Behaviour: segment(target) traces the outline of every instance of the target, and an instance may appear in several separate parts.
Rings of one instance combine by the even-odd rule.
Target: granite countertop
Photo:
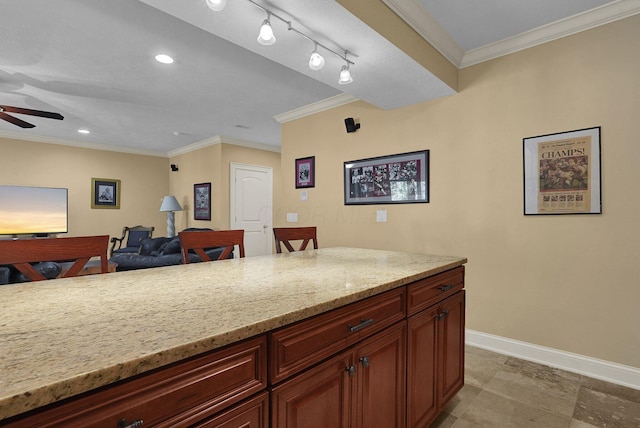
[[[0,420],[173,362],[235,342],[452,268],[466,263],[466,258],[426,255],[351,248],[327,248],[302,252],[113,273],[5,286],[0,286]]]

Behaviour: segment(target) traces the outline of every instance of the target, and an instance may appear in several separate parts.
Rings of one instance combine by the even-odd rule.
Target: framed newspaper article
[[[344,205],[415,203],[429,203],[429,150],[423,150],[414,152],[344,162]]]
[[[523,139],[524,193],[524,215],[567,214],[602,214],[601,191],[601,168],[600,147],[601,127],[584,129]]]

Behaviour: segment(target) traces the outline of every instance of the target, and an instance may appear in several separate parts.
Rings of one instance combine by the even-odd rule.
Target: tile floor
[[[462,428],[471,427],[526,428],[530,427],[543,428],[640,428],[640,390],[631,389],[562,370],[467,346],[465,360],[465,386],[447,406],[430,428]]]

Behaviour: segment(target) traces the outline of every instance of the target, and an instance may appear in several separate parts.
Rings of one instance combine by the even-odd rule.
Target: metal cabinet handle
[[[350,377],[354,377],[356,374],[356,370],[357,370],[356,366],[353,365],[346,367],[346,369],[345,369],[349,376]]]
[[[136,420],[129,423],[125,420],[127,419],[120,419],[118,422],[118,428],[139,428],[143,426],[143,420]]]
[[[360,361],[363,367],[366,368],[369,366],[370,362],[370,360],[368,356],[365,356],[361,357],[359,361]]]
[[[445,285],[437,287],[441,292],[445,292],[450,290],[454,287],[451,285]]]
[[[446,309],[444,311],[436,315],[436,317],[438,320],[442,320],[444,317],[449,315],[449,311],[450,310]]]
[[[354,326],[348,324],[348,328],[350,332],[355,332],[373,324],[374,320],[372,319],[365,319],[367,320],[362,319],[360,323]]]

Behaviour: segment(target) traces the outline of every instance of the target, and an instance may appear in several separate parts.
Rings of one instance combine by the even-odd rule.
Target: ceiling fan
[[[5,112],[22,114],[29,115],[54,119],[62,120],[64,117],[58,113],[49,112],[37,110],[15,107],[10,106],[0,105],[0,118],[13,124],[23,128],[33,128],[36,126],[32,124],[12,116]]]

